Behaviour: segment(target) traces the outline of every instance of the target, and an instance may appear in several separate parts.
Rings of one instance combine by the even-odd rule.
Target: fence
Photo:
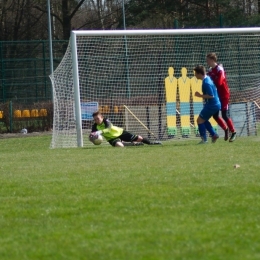
[[[0,43],[0,102],[4,103],[8,101],[14,101],[20,103],[30,103],[44,101],[48,101],[52,99],[51,88],[51,83],[49,77],[50,68],[49,49],[49,45],[48,41],[17,41],[13,42],[5,41]],[[53,41],[53,57],[54,69],[58,66],[64,54],[67,47],[68,41]]]
[[[50,70],[49,43],[46,39],[41,41],[8,41],[0,42],[0,128],[0,133],[6,132],[19,131],[20,128],[25,126],[33,131],[34,130],[43,130],[49,128],[52,123],[52,116],[41,116],[41,109],[48,111],[48,115],[52,115],[52,110],[50,103],[52,100],[52,89],[51,82],[49,78]],[[57,41],[57,40],[53,42],[53,61],[54,69],[58,66],[66,50],[69,41]],[[30,116],[23,117],[22,111],[30,111]],[[37,110],[40,113],[37,117]]]

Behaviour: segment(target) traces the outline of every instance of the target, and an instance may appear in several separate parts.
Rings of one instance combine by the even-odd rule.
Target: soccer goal
[[[68,147],[80,147],[92,144],[88,140],[88,136],[91,130],[93,112],[99,110],[115,125],[123,128],[131,132],[151,139],[164,140],[194,140],[199,138],[196,120],[203,105],[202,100],[194,97],[195,91],[201,91],[201,82],[194,77],[193,67],[198,64],[206,66],[206,54],[214,51],[218,57],[218,63],[223,64],[226,73],[231,95],[229,112],[239,136],[257,135],[257,120],[259,123],[260,101],[260,28],[254,28],[208,29],[147,30],[84,31],[72,31],[68,48],[61,62],[54,72],[50,77],[52,82],[54,99],[54,113],[53,132],[51,148]],[[211,118],[210,121],[221,137],[224,133]]]

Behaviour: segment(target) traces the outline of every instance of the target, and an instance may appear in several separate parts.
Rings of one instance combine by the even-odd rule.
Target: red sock
[[[228,126],[229,129],[232,133],[235,132],[235,129],[232,121],[229,117],[228,120],[226,122]]]
[[[227,128],[227,127],[223,119],[219,117],[218,118],[216,121],[221,128],[225,131]]]

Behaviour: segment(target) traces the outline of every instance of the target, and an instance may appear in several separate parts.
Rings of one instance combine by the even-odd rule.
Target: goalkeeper
[[[126,145],[122,142],[129,142],[133,144],[131,145],[135,145],[134,143],[138,144],[136,145],[145,144],[150,145],[161,144],[161,143],[157,141],[153,142],[146,138],[141,137],[140,135],[136,135],[128,132],[126,131],[122,128],[115,126],[106,118],[104,118],[102,114],[98,111],[92,114],[95,123],[93,124],[91,133],[89,137],[89,138],[91,142],[91,137],[101,134],[112,146],[117,147],[123,147]]]

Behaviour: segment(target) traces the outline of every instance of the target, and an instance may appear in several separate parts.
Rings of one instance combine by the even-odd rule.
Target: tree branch
[[[85,1],[86,0],[81,0],[76,7],[69,17],[70,17],[71,20],[72,18],[75,14],[77,11]]]
[[[207,7],[201,4],[197,3],[194,1],[187,0],[188,3],[201,7],[204,9],[208,8]]]
[[[45,10],[40,7],[35,5],[34,7],[33,5],[33,8],[38,10],[44,13],[47,13],[47,10]],[[51,16],[55,17],[60,23],[62,23],[62,19],[60,19],[60,17],[56,15],[56,14],[51,12]]]

